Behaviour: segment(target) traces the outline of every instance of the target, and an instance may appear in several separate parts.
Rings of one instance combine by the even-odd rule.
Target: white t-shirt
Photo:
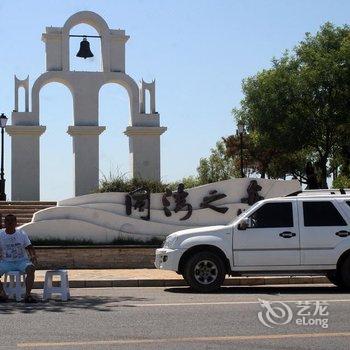
[[[18,229],[12,234],[7,234],[4,229],[0,231],[0,260],[7,261],[17,261],[25,259],[29,259],[25,248],[32,244],[31,243],[26,233],[23,230]]]

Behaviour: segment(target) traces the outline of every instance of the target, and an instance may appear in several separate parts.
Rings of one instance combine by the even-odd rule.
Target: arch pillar
[[[98,188],[99,178],[99,135],[107,128],[104,126],[69,126],[67,132],[73,139],[74,175],[74,190],[75,196],[78,196],[91,193]]]
[[[124,134],[129,137],[129,148],[131,172],[133,177],[138,177],[143,179],[160,180],[160,136],[168,129],[165,127],[158,127],[128,126],[125,131]]]
[[[12,200],[40,200],[40,144],[39,140],[41,135],[45,132],[46,128],[45,126],[35,126],[11,125],[6,127],[6,131],[11,137],[11,145],[12,153],[11,164],[12,162],[11,177],[12,181],[11,185],[12,197],[11,195]]]

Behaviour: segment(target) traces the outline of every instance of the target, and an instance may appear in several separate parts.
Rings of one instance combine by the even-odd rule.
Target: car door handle
[[[334,234],[340,237],[346,237],[350,235],[350,232],[349,232],[345,230],[342,230],[337,232]]]
[[[296,236],[296,234],[292,232],[288,231],[287,231],[280,233],[279,236],[285,238],[291,238],[295,236]]]

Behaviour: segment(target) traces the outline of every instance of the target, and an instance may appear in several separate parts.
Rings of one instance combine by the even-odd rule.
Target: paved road
[[[9,303],[0,305],[0,349],[50,350],[61,349],[194,349],[318,349],[349,349],[350,335],[350,294],[329,285],[297,286],[227,287],[214,294],[193,294],[186,288],[130,288],[72,289],[72,300],[66,303],[55,301],[28,306],[21,303]],[[275,302],[261,307],[262,300]],[[280,305],[275,301],[284,301]],[[269,313],[264,312],[270,306]],[[297,325],[303,322],[309,325]],[[260,311],[261,321],[258,316]]]

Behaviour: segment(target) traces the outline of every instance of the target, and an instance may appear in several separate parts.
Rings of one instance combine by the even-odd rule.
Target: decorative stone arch
[[[62,71],[69,71],[70,64],[69,55],[69,34],[71,29],[75,26],[79,24],[87,24],[94,28],[98,33],[101,37],[101,44],[102,66],[102,70],[107,72],[111,70],[110,61],[110,30],[106,22],[102,17],[95,13],[90,11],[82,11],[76,13],[69,18],[67,20],[62,28]]]
[[[150,113],[154,114],[158,113],[156,112],[155,95],[155,81],[154,79],[151,83],[147,83],[142,79],[140,86],[140,112],[145,114],[146,110],[146,103],[147,105],[146,96],[146,89],[149,93],[150,99],[150,101],[148,101]]]
[[[29,110],[29,76],[27,76],[27,78],[23,80],[18,79],[16,75],[14,78],[15,82],[15,105],[14,110],[18,112],[19,110],[19,95],[18,93],[20,88],[23,88],[25,93],[24,110],[26,112],[30,111]]]
[[[129,38],[122,29],[110,29],[104,19],[94,12],[84,11],[75,14],[66,21],[63,27],[46,27],[46,32],[41,36],[46,48],[46,72],[37,78],[32,88],[32,108],[29,112],[29,107],[23,112],[13,111],[12,116],[12,125],[5,128],[12,139],[12,200],[39,200],[40,186],[39,175],[40,171],[39,138],[45,131],[46,127],[41,125],[39,115],[40,93],[41,88],[47,84],[53,82],[61,83],[69,88],[73,98],[74,125],[68,126],[67,133],[73,138],[74,180],[75,195],[82,195],[92,192],[97,188],[99,179],[99,135],[105,130],[105,126],[99,126],[98,119],[98,103],[100,89],[104,84],[111,83],[119,84],[127,90],[130,101],[130,124],[123,133],[129,137],[129,152],[132,176],[155,180],[160,180],[160,135],[166,131],[166,127],[161,127],[159,115],[156,111],[155,100],[155,82],[147,83],[142,80],[140,87],[131,77],[125,73],[125,44]],[[69,31],[76,25],[83,23],[93,26],[101,37],[102,72],[69,71]],[[150,93],[150,113],[145,113],[145,92],[146,88]],[[15,87],[29,84],[29,77],[24,81],[15,80]],[[18,96],[16,95],[15,106],[18,106]],[[26,101],[30,100],[26,94]],[[26,172],[21,171],[26,167]]]
[[[106,76],[106,77],[99,87],[98,94],[99,94],[101,89],[104,85],[112,83],[112,84],[116,84],[123,87],[127,91],[129,98],[130,111],[130,115],[129,126],[137,126],[137,117],[139,113],[140,106],[139,93],[139,88],[136,82],[130,76],[126,74],[114,73],[115,74],[110,74]]]
[[[55,72],[46,72],[37,78],[32,87],[31,95],[32,111],[33,115],[36,118],[35,123],[40,124],[40,93],[42,88],[51,83],[59,83],[63,85],[68,88],[72,96],[72,97],[74,103],[74,92],[73,88],[70,84],[69,80],[64,78],[61,74],[55,74]]]

